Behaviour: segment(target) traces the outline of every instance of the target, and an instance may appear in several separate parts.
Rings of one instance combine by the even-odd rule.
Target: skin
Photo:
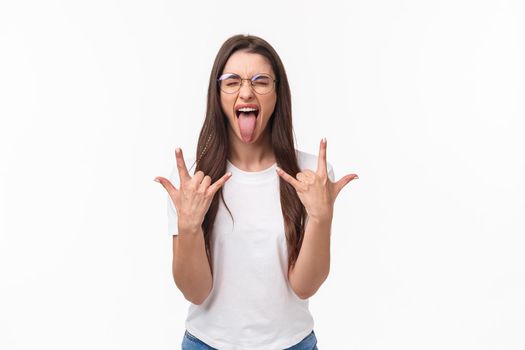
[[[351,181],[358,178],[357,174],[349,174],[344,176],[339,180],[333,183],[328,177],[326,154],[327,142],[324,138],[320,143],[317,171],[306,169],[298,173],[295,178],[278,167],[276,170],[279,176],[294,187],[308,214],[309,219],[306,226],[302,245],[295,266],[289,268],[288,277],[291,287],[299,298],[306,299],[313,296],[326,279],[329,273],[330,263],[330,246],[331,226],[333,215],[334,202],[340,191]]]
[[[300,252],[295,265],[289,268],[288,277],[291,287],[299,298],[306,299],[313,296],[328,276],[330,263],[330,235],[335,200],[342,189],[351,181],[358,178],[357,174],[347,174],[334,183],[328,177],[326,154],[326,139],[320,142],[317,171],[306,169],[292,176],[277,167],[276,172],[284,180],[294,187],[300,200],[305,207],[309,218]],[[178,285],[190,301],[199,304],[210,294],[212,278],[204,252],[204,244],[200,225],[216,192],[230,177],[232,173],[228,173],[212,184],[210,177],[199,171],[192,178],[189,174],[181,150],[177,149],[176,154],[180,183],[179,189],[175,188],[167,178],[157,177],[153,180],[161,183],[172,199],[179,215],[179,236],[174,236],[173,242],[174,262],[174,276]],[[272,149],[267,124],[273,113],[277,99],[275,90],[265,95],[256,94],[245,80],[238,93],[228,94],[221,91],[221,105],[229,123],[230,153],[227,158],[237,167],[246,171],[257,171],[266,169],[275,163],[275,156]],[[275,76],[271,66],[264,56],[238,51],[229,58],[222,73],[235,73],[244,78],[250,78],[257,73],[266,73]],[[239,103],[252,103],[258,105],[259,109],[254,136],[250,142],[245,142],[241,136],[234,108]],[[185,249],[178,250],[178,242],[181,238]],[[195,259],[191,264],[186,263],[191,257]],[[174,260],[177,255],[180,261]],[[201,276],[200,280],[194,277]]]
[[[254,92],[248,81],[244,81],[238,93],[230,94],[220,92],[221,107],[228,120],[228,131],[230,143],[230,153],[227,158],[237,167],[246,171],[257,171],[266,169],[276,162],[275,156],[271,146],[269,129],[267,127],[269,121],[273,113],[277,99],[275,88],[269,93],[260,95]],[[243,78],[248,79],[258,73],[265,73],[270,75],[275,78],[275,74],[269,61],[263,55],[241,51],[237,51],[231,55],[226,63],[221,75],[225,73],[235,73]],[[250,142],[246,142],[242,139],[238,123],[236,114],[234,109],[237,104],[253,103],[259,106],[259,114],[256,121],[255,133],[253,138]]]
[[[298,173],[295,178],[278,167],[276,169],[277,174],[294,187],[311,220],[324,221],[331,221],[333,216],[333,209],[336,197],[342,189],[345,186],[352,180],[358,178],[357,174],[348,174],[336,182],[332,182],[328,177],[326,154],[327,143],[324,138],[320,143],[317,169],[315,172],[309,169],[306,169]]]

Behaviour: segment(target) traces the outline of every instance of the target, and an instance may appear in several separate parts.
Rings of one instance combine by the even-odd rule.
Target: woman
[[[168,192],[168,212],[169,234],[173,236],[173,276],[176,284],[187,300],[191,302],[186,320],[186,330],[182,344],[182,349],[306,349],[317,349],[312,317],[308,308],[308,298],[316,292],[328,275],[329,267],[330,229],[335,198],[341,189],[358,175],[350,174],[335,182],[332,166],[326,160],[326,140],[321,141],[318,156],[294,149],[290,91],[284,67],[275,50],[264,40],[255,36],[237,35],[228,39],[219,50],[211,72],[208,94],[206,118],[201,130],[196,155],[185,159],[181,149],[176,149],[177,177],[174,167],[169,180],[162,177],[156,178]],[[188,172],[185,160],[197,165],[193,177]]]

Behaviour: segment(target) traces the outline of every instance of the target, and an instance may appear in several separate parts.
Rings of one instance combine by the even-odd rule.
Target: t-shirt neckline
[[[259,171],[246,171],[239,168],[234,165],[227,158],[227,171],[232,171],[232,180],[234,179],[242,181],[253,182],[259,182],[263,180],[272,179],[279,175],[275,171],[277,163],[273,163],[270,167]]]

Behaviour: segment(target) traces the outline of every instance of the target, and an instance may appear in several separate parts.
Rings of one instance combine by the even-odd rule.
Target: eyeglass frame
[[[218,85],[219,89],[225,93],[229,94],[233,94],[239,92],[243,84],[244,79],[245,80],[249,80],[250,82],[250,88],[256,93],[260,95],[265,95],[271,92],[275,89],[275,84],[276,86],[277,79],[273,78],[270,74],[266,73],[257,73],[250,78],[243,78],[237,74],[235,73],[223,73],[217,80]],[[227,92],[221,89],[220,87],[222,79],[220,79],[227,75],[231,75],[236,76],[241,80],[240,86],[239,84],[239,89],[233,92]],[[265,93],[260,93],[256,91],[253,84],[254,80],[252,80],[256,77],[260,77],[258,76],[267,76],[271,78],[272,78],[272,82],[273,84],[272,89]]]

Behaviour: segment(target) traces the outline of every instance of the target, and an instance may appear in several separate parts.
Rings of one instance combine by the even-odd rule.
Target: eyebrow
[[[255,78],[256,78],[262,75],[267,76],[272,76],[268,73],[256,73],[253,77],[252,75],[252,79]]]
[[[257,72],[259,73],[255,73],[251,78],[252,79],[261,75],[266,75],[271,76],[271,74],[270,73],[262,72]],[[233,76],[242,77],[238,74],[234,73],[225,73],[220,77],[224,77],[224,78]]]
[[[226,73],[222,74],[219,78],[223,78],[224,79],[234,76],[241,77],[237,74],[233,73]]]

